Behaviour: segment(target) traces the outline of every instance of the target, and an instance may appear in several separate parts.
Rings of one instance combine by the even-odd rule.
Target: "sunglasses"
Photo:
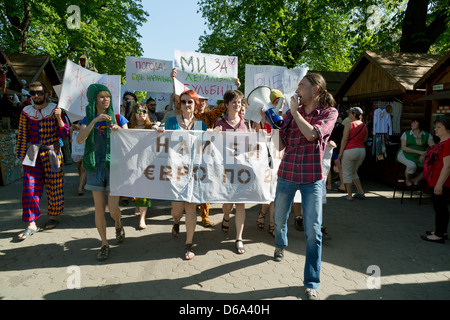
[[[137,109],[136,112],[137,114],[144,113],[142,114],[147,114],[148,113],[147,110],[141,109]]]
[[[194,102],[194,100],[181,100],[181,102],[180,103],[184,105],[185,104],[193,104]]]
[[[45,95],[45,92],[42,90],[30,90],[29,93],[32,96],[37,95],[41,96]]]

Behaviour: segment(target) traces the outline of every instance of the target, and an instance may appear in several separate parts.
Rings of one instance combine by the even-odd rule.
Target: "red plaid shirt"
[[[304,119],[314,127],[318,134],[318,138],[310,142],[306,138],[301,132],[292,116],[289,109],[285,116],[285,123],[289,125],[284,129],[280,130],[280,137],[285,146],[284,154],[278,170],[278,177],[297,184],[305,184],[314,182],[323,179],[322,166],[322,160],[327,141],[334,127],[338,114],[337,110],[331,106],[323,110],[320,106],[312,111],[310,114],[306,114],[302,106],[297,109]]]

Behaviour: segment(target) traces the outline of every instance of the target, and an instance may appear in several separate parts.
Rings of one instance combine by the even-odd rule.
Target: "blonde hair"
[[[107,91],[99,91],[98,95],[96,96],[99,97],[111,97],[111,94]]]

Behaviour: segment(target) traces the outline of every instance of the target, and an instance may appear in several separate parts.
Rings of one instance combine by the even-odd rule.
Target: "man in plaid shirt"
[[[279,148],[285,152],[278,171],[278,180],[274,205],[275,237],[275,252],[274,257],[276,261],[281,261],[283,257],[283,250],[288,245],[287,232],[287,222],[291,209],[296,191],[300,190],[301,194],[306,244],[306,259],[304,273],[304,284],[309,299],[318,299],[317,291],[320,281],[322,234],[321,230],[322,218],[322,181],[323,177],[322,168],[322,160],[327,141],[333,129],[338,115],[332,95],[327,92],[325,79],[319,74],[315,73],[309,73],[299,83],[296,93],[301,100],[300,106],[297,98],[291,99],[290,109],[285,116],[286,126],[280,130]]]

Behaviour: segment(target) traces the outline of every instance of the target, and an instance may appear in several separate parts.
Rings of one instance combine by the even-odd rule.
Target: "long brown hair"
[[[138,112],[136,112],[140,107],[140,109],[144,109],[147,110],[147,115],[144,126],[145,129],[151,129],[153,124],[150,120],[148,114],[148,108],[145,104],[139,103],[132,108],[132,112],[130,113],[132,114],[130,122],[130,128],[134,128],[137,126],[137,122],[135,114]]]
[[[336,107],[337,104],[331,93],[329,93],[326,89],[326,81],[323,76],[319,73],[309,73],[305,75],[305,78],[310,82],[312,86],[317,86],[319,90],[319,103],[321,104],[322,108],[335,107]]]

